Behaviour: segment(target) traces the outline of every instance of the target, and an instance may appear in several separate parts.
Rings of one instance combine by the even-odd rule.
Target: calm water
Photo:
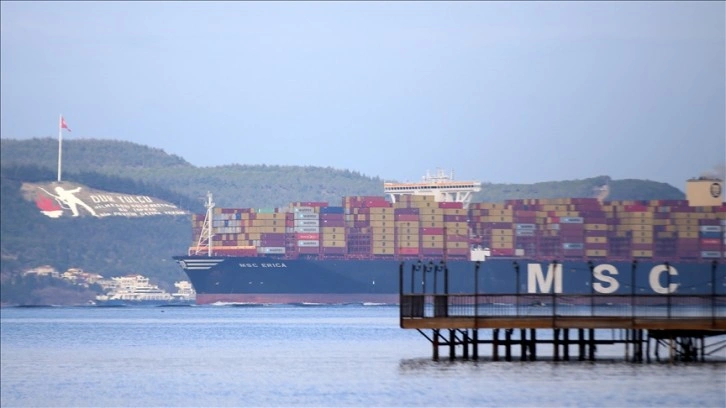
[[[5,407],[30,406],[34,407],[229,406],[576,406],[726,407],[726,363],[633,364],[622,361],[623,348],[599,350],[599,359],[611,352],[613,358],[595,362],[551,362],[431,361],[430,343],[417,332],[398,328],[398,308],[353,306],[337,307],[201,307],[161,308],[2,308],[1,313],[1,405]]]

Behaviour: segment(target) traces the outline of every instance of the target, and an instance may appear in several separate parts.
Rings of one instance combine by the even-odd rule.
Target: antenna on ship
[[[455,181],[453,169],[449,175],[442,169],[437,169],[435,175],[431,175],[427,169],[426,175],[422,177],[422,181],[413,183],[396,183],[390,182],[384,183],[384,193],[389,195],[391,202],[396,203],[403,195],[417,195],[434,196],[435,202],[459,202],[463,203],[463,208],[467,209],[472,199],[473,193],[481,191],[481,182],[477,181]]]
[[[199,238],[194,255],[200,255],[206,246],[207,251],[207,256],[211,257],[213,249],[212,241],[213,233],[212,223],[213,215],[213,209],[215,205],[213,201],[211,192],[207,192],[207,201],[205,204],[206,209],[207,209],[201,232]]]

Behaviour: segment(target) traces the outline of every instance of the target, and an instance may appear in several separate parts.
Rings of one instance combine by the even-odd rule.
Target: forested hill
[[[195,167],[180,157],[168,154],[161,150],[128,142],[89,139],[85,140],[65,140],[63,146],[63,165],[64,179],[69,180],[71,176],[84,175],[85,185],[93,172],[100,176],[119,177],[187,197],[194,201],[185,203],[169,200],[188,209],[200,206],[208,191],[213,192],[216,204],[221,207],[280,207],[296,201],[325,201],[338,206],[343,196],[360,195],[382,195],[383,180],[377,177],[368,177],[352,169],[339,169],[305,166],[277,166],[234,164],[212,167]],[[474,201],[500,201],[517,198],[546,198],[591,197],[597,194],[599,188],[607,185],[609,189],[608,199],[682,199],[684,195],[682,191],[665,183],[639,180],[612,180],[606,175],[577,180],[544,182],[532,184],[485,184],[482,192],[474,196]],[[57,140],[50,138],[23,140],[1,139],[0,162],[4,168],[21,165],[45,168],[55,173],[57,168]],[[487,180],[486,170],[482,169],[480,180]],[[104,189],[103,185],[93,187]]]
[[[0,149],[0,235],[0,266],[3,303],[22,298],[19,291],[33,291],[30,287],[14,280],[22,271],[42,265],[50,265],[61,271],[76,267],[108,277],[137,273],[148,276],[156,283],[173,290],[173,281],[186,278],[170,257],[185,253],[192,240],[189,216],[157,216],[137,218],[109,217],[102,219],[90,217],[51,219],[41,214],[33,203],[24,199],[21,193],[21,183],[54,181],[57,176],[57,139],[46,138],[25,140],[2,139]],[[333,205],[341,205],[342,196],[383,195],[383,179],[366,176],[352,169],[338,169],[307,166],[275,166],[234,164],[212,167],[195,167],[180,157],[168,154],[161,150],[128,142],[104,140],[66,140],[63,146],[63,180],[103,191],[149,196],[166,201],[192,213],[202,213],[206,193],[212,191],[217,207],[281,207],[297,201],[326,201]],[[669,184],[638,180],[612,180],[605,175],[586,179],[528,184],[485,184],[472,201],[500,202],[506,199],[592,197],[608,189],[608,199],[683,199],[685,194]],[[487,176],[482,168],[482,179]]]

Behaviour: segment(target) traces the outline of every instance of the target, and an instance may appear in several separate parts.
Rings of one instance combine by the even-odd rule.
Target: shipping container
[[[300,220],[295,220],[294,225],[297,227],[319,227],[319,220],[315,219],[298,219]]]
[[[463,203],[459,202],[439,202],[437,207],[444,209],[462,209],[463,207]]]
[[[293,232],[300,233],[319,233],[320,231],[319,226],[295,226],[293,230]]]
[[[334,206],[328,206],[326,207],[321,207],[319,210],[320,215],[321,213],[321,217],[324,214],[330,215],[337,214],[341,215],[344,214],[344,207]]]
[[[257,248],[257,252],[261,254],[285,254],[286,249],[284,246],[280,247],[262,247],[262,246]]]
[[[346,250],[345,246],[339,247],[327,247],[323,246],[325,247],[321,247],[321,251],[323,254],[330,255],[345,255],[347,252],[347,248]]]
[[[632,256],[636,258],[652,258],[653,254],[653,250],[633,250],[632,252]]]
[[[295,239],[299,241],[314,240],[319,240],[320,238],[320,234],[318,233],[296,233],[295,235]]]

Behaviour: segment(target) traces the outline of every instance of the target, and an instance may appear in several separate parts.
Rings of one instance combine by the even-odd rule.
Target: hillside
[[[69,175],[93,172],[101,175],[122,176],[127,179],[151,184],[195,199],[200,206],[208,191],[212,191],[219,207],[277,207],[286,205],[293,201],[326,201],[338,204],[344,195],[378,195],[382,193],[382,180],[365,176],[353,171],[301,166],[249,166],[236,164],[203,168],[193,166],[177,156],[169,155],[160,150],[125,142],[98,140],[66,140],[63,145],[63,169],[64,179],[68,179]],[[0,161],[3,167],[19,165],[42,167],[53,171],[54,179],[57,169],[57,140],[47,138],[20,141],[3,139],[0,150]],[[189,208],[193,203],[176,203]]]
[[[57,140],[48,139],[1,140],[0,199],[0,277],[3,287],[3,303],[17,294],[21,284],[10,284],[24,270],[42,265],[51,265],[61,271],[74,267],[109,277],[133,273],[144,274],[166,289],[171,289],[174,281],[186,278],[170,257],[185,252],[192,240],[189,216],[157,216],[134,219],[125,217],[52,219],[40,214],[34,203],[22,199],[20,188],[23,182],[45,182],[55,180],[57,167]],[[203,168],[195,167],[179,157],[167,154],[161,150],[126,142],[102,140],[69,140],[64,143],[64,166],[63,179],[101,190],[150,196],[165,200],[194,213],[202,213],[205,194],[211,190],[218,207],[280,207],[295,201],[325,201],[339,206],[344,195],[382,195],[382,179],[367,177],[352,170],[294,166],[253,166],[240,164]],[[475,195],[474,201],[500,202],[507,199],[532,198],[592,197],[607,189],[610,199],[683,199],[683,193],[671,185],[641,180],[612,180],[606,175],[579,180],[559,181],[530,184],[485,184],[481,193]]]
[[[91,140],[64,140],[64,174],[81,174],[92,172],[100,175],[115,176],[152,185],[192,198],[195,203],[176,203],[186,208],[201,205],[208,191],[212,191],[219,207],[279,207],[295,201],[325,201],[338,204],[344,195],[382,195],[383,179],[368,177],[353,170],[302,166],[276,166],[233,164],[213,167],[196,167],[176,156],[167,154],[160,150],[124,141]],[[579,180],[546,182],[530,184],[485,184],[481,192],[475,195],[473,201],[502,201],[507,199],[528,198],[592,197],[603,185],[608,185],[610,192],[608,199],[680,199],[685,196],[680,190],[665,183],[639,180],[612,180],[605,175]],[[25,140],[1,139],[0,160],[3,167],[20,165],[41,167],[56,172],[57,166],[57,139],[46,138]],[[486,180],[487,176],[483,170],[479,180]]]

